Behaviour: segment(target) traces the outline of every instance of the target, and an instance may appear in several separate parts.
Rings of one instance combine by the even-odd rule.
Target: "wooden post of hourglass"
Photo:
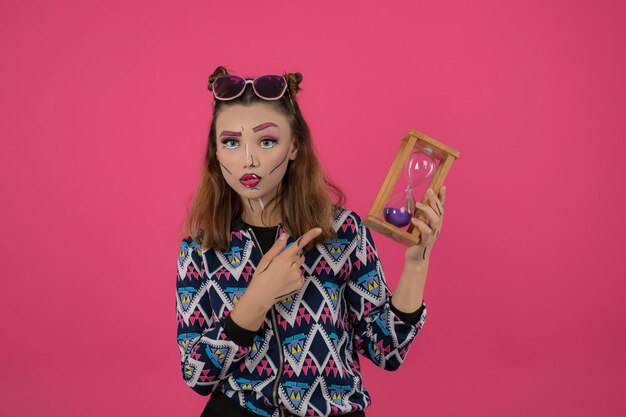
[[[439,191],[454,161],[459,158],[460,153],[448,146],[416,130],[411,130],[405,134],[400,147],[367,216],[362,219],[362,224],[374,231],[391,238],[406,246],[420,244],[420,230],[411,223],[406,231],[385,221],[383,215],[383,211],[389,199],[400,174],[404,171],[406,162],[413,151],[420,150],[427,146],[432,149],[432,157],[438,161],[436,169],[432,176],[427,188],[432,188],[436,195],[439,195]],[[411,215],[427,222],[427,217],[423,211],[416,208]],[[425,193],[421,200],[422,203],[428,205],[428,197]]]

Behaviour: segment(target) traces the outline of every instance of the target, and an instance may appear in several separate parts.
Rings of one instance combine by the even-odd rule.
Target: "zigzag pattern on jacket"
[[[300,291],[275,303],[278,331],[285,359],[279,381],[278,394],[283,414],[302,416],[328,416],[366,408],[372,402],[369,393],[362,384],[358,353],[385,370],[395,370],[403,363],[412,342],[423,326],[426,318],[425,307],[417,324],[404,323],[390,308],[389,300],[391,296],[370,230],[361,223],[361,218],[353,211],[341,208],[334,219],[334,228],[338,233],[338,239],[324,241],[306,254],[301,268],[306,279]],[[279,408],[273,402],[273,384],[281,365],[271,319],[274,309],[269,310],[251,346],[239,346],[224,333],[223,322],[247,287],[262,256],[247,228],[231,232],[231,246],[228,252],[205,250],[189,237],[182,241],[178,261],[176,310],[178,343],[181,356],[182,375],[188,386],[201,395],[207,395],[218,389],[242,406],[262,416],[279,416]],[[287,246],[295,241],[290,235]]]

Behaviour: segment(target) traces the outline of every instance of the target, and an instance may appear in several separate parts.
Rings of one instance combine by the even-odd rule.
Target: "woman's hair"
[[[229,249],[231,225],[234,220],[242,216],[244,209],[241,198],[224,179],[216,155],[216,118],[226,107],[234,105],[249,105],[260,102],[273,107],[287,117],[298,150],[296,160],[288,160],[288,166],[277,195],[264,205],[269,206],[272,200],[276,200],[276,208],[282,215],[282,223],[287,233],[297,238],[314,227],[320,227],[323,232],[302,249],[306,251],[327,239],[336,239],[337,235],[332,226],[336,210],[344,205],[346,197],[340,189],[325,178],[320,164],[316,156],[309,128],[300,111],[296,98],[302,78],[300,72],[284,74],[288,84],[288,91],[279,100],[265,100],[257,96],[251,87],[247,85],[244,93],[235,99],[227,101],[215,100],[206,151],[200,179],[188,210],[183,229],[183,236],[189,235],[204,248],[225,251]],[[228,73],[225,67],[219,65],[209,78],[209,90],[212,90],[212,83],[216,77]],[[332,203],[329,192],[335,194],[336,202]]]

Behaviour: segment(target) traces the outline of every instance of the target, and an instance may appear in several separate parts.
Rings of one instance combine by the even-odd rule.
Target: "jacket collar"
[[[247,230],[247,228],[241,218],[235,218],[231,223],[231,232],[235,232],[243,230]],[[279,222],[278,227],[281,233],[284,229],[283,224]]]
[[[244,224],[241,218],[235,218],[231,223],[231,231],[239,231],[243,229],[244,229]]]

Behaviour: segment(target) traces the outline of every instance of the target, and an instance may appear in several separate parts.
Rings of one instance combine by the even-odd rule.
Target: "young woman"
[[[417,204],[428,217],[428,223],[412,218],[422,233],[421,243],[406,250],[404,270],[392,299],[370,230],[361,223],[360,215],[343,207],[346,195],[324,177],[314,150],[311,135],[296,99],[302,77],[300,73],[260,76],[253,80],[229,74],[225,67],[218,67],[209,78],[209,89],[214,93],[213,112],[202,175],[186,221],[178,259],[177,290],[177,331],[183,377],[189,387],[201,395],[211,395],[202,416],[362,416],[372,400],[362,381],[358,353],[385,370],[395,370],[402,364],[416,335],[420,332],[426,318],[426,306],[422,298],[430,253],[441,228],[443,216],[444,188],[439,197],[431,193],[428,205]]]

